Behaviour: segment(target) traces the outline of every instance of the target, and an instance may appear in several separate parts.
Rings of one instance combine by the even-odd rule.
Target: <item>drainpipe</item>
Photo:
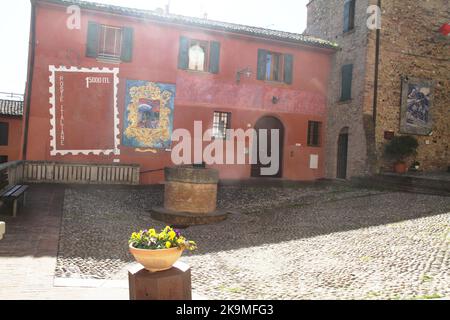
[[[25,113],[24,134],[22,160],[26,160],[27,155],[28,135],[29,119],[32,89],[32,83],[34,71],[35,57],[36,35],[36,5],[35,0],[31,0],[31,12],[30,35],[29,49],[28,70],[27,84],[26,97]]]
[[[374,86],[373,107],[373,115],[374,129],[376,126],[377,114],[377,110],[378,88],[378,84],[380,56],[380,46],[381,30],[377,28],[376,33],[376,40],[375,65],[374,82]],[[378,0],[377,5],[380,9],[380,14],[381,12],[381,0]]]

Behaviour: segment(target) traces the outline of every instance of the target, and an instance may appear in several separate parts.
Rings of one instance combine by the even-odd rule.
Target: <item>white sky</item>
[[[299,33],[303,32],[306,27],[306,4],[309,0],[171,0],[170,12],[177,14],[199,17],[203,17],[206,11],[209,19],[243,24]],[[25,89],[27,66],[30,14],[30,0],[0,0],[0,92],[6,92],[23,93]],[[94,0],[97,2],[113,4],[123,6],[147,9],[163,8],[169,0]]]

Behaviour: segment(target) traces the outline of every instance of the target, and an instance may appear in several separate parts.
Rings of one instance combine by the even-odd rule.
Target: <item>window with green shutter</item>
[[[354,0],[346,0],[344,4],[344,33],[353,30],[355,26],[355,9],[356,1]]]
[[[208,72],[216,74],[219,73],[220,63],[220,43],[215,41],[207,41],[191,39],[184,37],[180,37],[179,53],[178,60],[178,69],[204,72]]]
[[[134,30],[132,28],[101,25],[94,22],[88,22],[87,41],[86,57],[98,58],[103,60],[114,61],[131,62],[133,53]]]
[[[313,121],[309,121],[308,124],[308,146],[313,147],[320,147],[321,145],[321,122]]]
[[[351,64],[347,64],[349,65],[345,65],[342,67],[341,92],[341,101],[346,101],[351,99],[352,97],[352,83],[353,65]]]
[[[263,49],[258,49],[258,55],[257,78],[259,80],[273,81],[278,82],[283,82],[287,84],[292,84],[293,78],[293,56],[289,54],[284,54],[273,52],[268,51]]]

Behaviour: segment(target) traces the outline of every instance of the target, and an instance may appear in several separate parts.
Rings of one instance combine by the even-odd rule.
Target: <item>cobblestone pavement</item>
[[[53,281],[57,254],[65,186],[53,185],[31,185],[27,195],[27,205],[19,211],[17,218],[13,218],[9,215],[0,215],[0,220],[6,221],[6,235],[0,242],[0,300],[51,299],[75,299],[79,300],[104,299],[124,300],[128,299],[128,290],[119,288],[81,288],[55,287]]]
[[[193,289],[195,293],[213,299],[404,299],[450,297],[450,197],[355,189],[344,185],[329,184],[284,188],[233,187],[221,187],[219,194],[219,206],[233,211],[228,220],[220,224],[193,227],[183,231],[187,236],[197,241],[200,249],[196,254],[183,256],[182,260],[193,267]],[[134,231],[162,224],[152,220],[147,210],[153,206],[161,206],[163,194],[161,186],[135,188],[113,187],[77,187],[66,189],[63,219],[56,273],[58,277],[89,279],[103,279],[124,280],[127,276],[126,268],[134,261],[127,251],[127,237]]]

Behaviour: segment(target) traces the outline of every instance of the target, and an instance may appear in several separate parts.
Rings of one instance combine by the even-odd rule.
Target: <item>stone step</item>
[[[362,177],[352,178],[351,182],[359,187],[370,187],[401,191],[406,192],[427,194],[445,196],[450,196],[450,180],[432,178],[408,176],[404,176],[392,174],[381,174],[368,177]]]

